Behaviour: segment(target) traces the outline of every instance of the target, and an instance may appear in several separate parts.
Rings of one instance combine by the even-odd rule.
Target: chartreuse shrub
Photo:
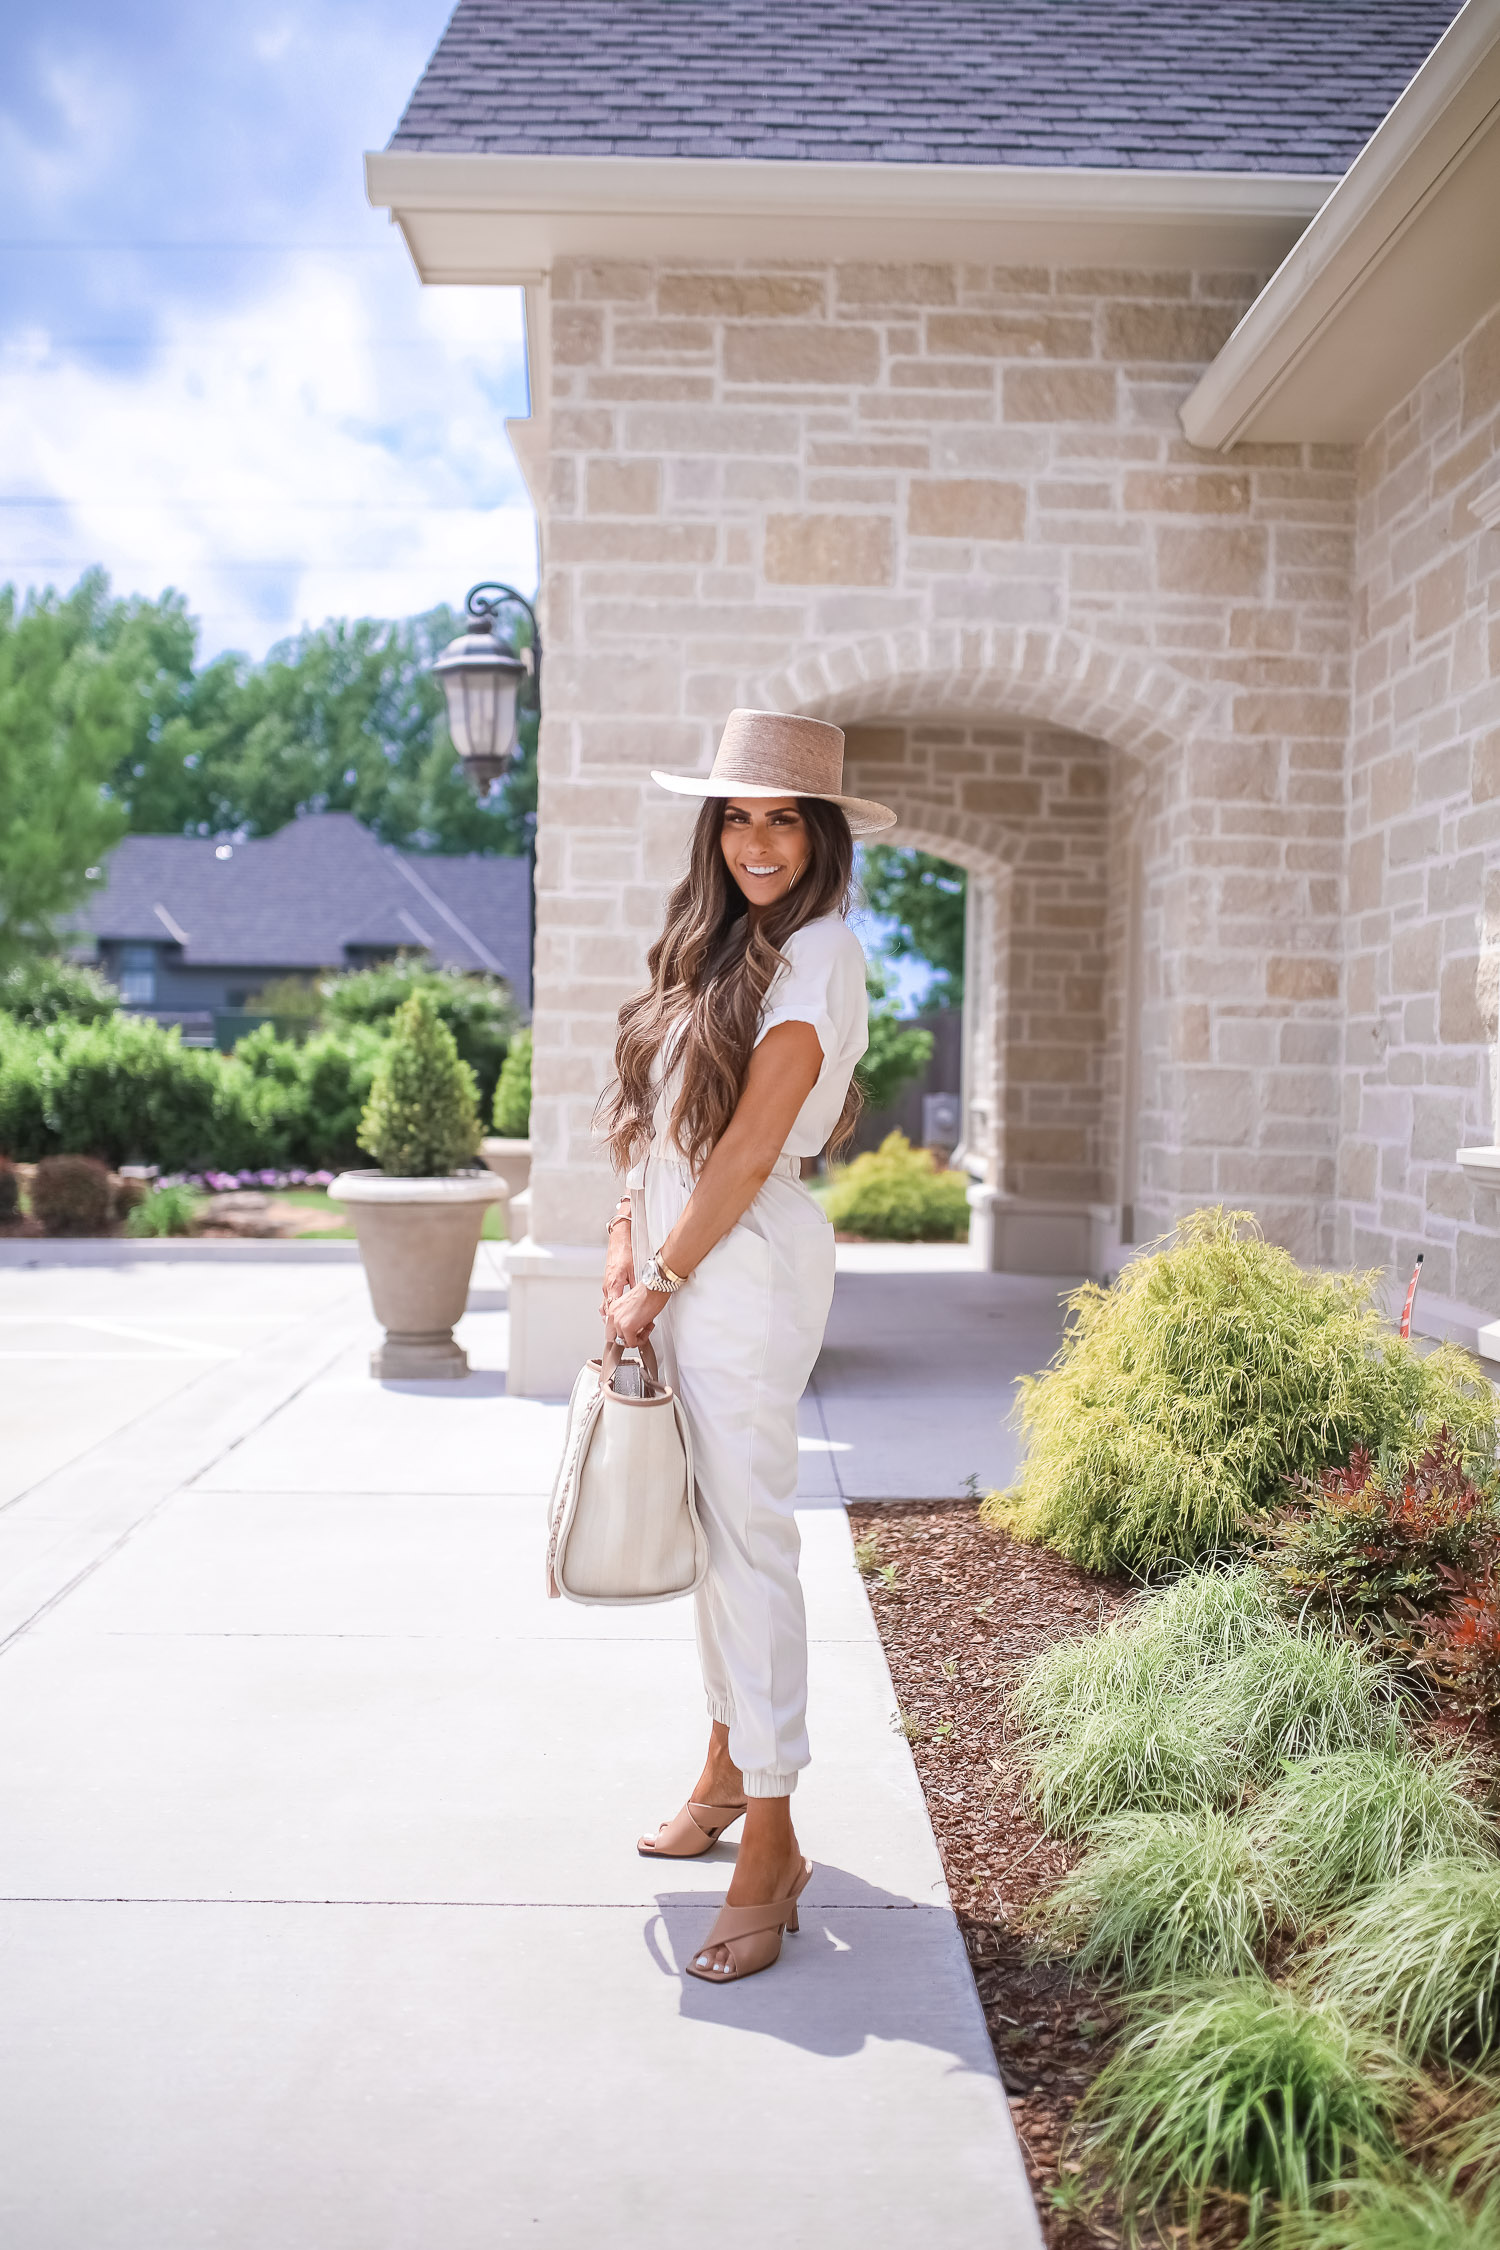
[[[1285,1912],[1274,1878],[1245,1825],[1215,1810],[1189,1815],[1124,1814],[1102,1825],[1093,1836],[1093,1848],[1048,1896],[1032,1919],[1050,1938],[1075,1954],[1077,1968],[1088,1973],[1117,1972],[1129,1983],[1162,1986],[1185,1977],[1255,1972],[1268,1934]]]
[[[967,1235],[969,1218],[967,1174],[939,1170],[931,1151],[913,1148],[905,1135],[895,1130],[886,1136],[876,1151],[864,1153],[834,1173],[832,1184],[822,1198],[825,1214],[837,1230],[880,1240],[959,1240]]]
[[[1406,2093],[1409,2074],[1378,2035],[1353,2025],[1335,2009],[1279,1989],[1261,1974],[1141,1995],[1128,2012],[1124,2039],[1086,2095],[1078,2113],[1083,2153],[1103,2189],[1114,2191],[1130,2229],[1153,2211],[1195,2230],[1215,2190],[1244,2199],[1253,2240],[1278,2209],[1310,2210],[1321,2184],[1341,2180],[1395,2155],[1389,2131]]]
[[[1293,1764],[1256,1804],[1252,1816],[1256,1847],[1299,1924],[1316,1925],[1426,1859],[1447,1857],[1495,1865],[1493,1828],[1468,1792],[1477,1782],[1477,1770],[1468,1758],[1451,1757],[1436,1761],[1416,1755],[1401,1734],[1396,1732],[1373,1748],[1347,1750]]]
[[[439,1018],[430,995],[419,987],[397,1010],[392,1033],[378,1060],[358,1139],[384,1173],[405,1177],[444,1176],[472,1162],[481,1138],[473,1071],[460,1058],[453,1034]]]
[[[532,1084],[532,1034],[529,1028],[516,1032],[501,1068],[495,1091],[492,1117],[494,1133],[501,1137],[525,1139],[529,1133]]]
[[[1495,1400],[1464,1354],[1446,1346],[1422,1358],[1391,1332],[1373,1306],[1374,1277],[1304,1273],[1285,1250],[1263,1241],[1248,1214],[1211,1210],[1196,1213],[1150,1254],[1131,1262],[1108,1290],[1087,1284],[1068,1300],[1073,1322],[1052,1367],[1023,1383],[1019,1411],[1028,1446],[1017,1484],[985,1502],[985,1518],[1017,1536],[1046,1543],[1087,1568],[1142,1571],[1224,1548],[1284,1498],[1287,1482],[1348,1458],[1355,1445],[1410,1460],[1446,1426],[1465,1462],[1490,1467],[1496,1442]]]
[[[1452,1857],[1426,1861],[1367,1895],[1336,1924],[1308,1967],[1312,1988],[1345,2009],[1352,2018],[1397,2042],[1410,2057],[1451,2063],[1481,2060],[1500,2046],[1500,1862]]]

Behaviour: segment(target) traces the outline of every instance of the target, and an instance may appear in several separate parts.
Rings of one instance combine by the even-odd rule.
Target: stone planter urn
[[[532,1155],[531,1139],[488,1136],[480,1144],[480,1159],[493,1174],[505,1181],[509,1195],[512,1200],[528,1189]]]
[[[371,1169],[340,1173],[329,1186],[329,1197],[348,1205],[376,1315],[387,1334],[371,1355],[371,1375],[386,1380],[461,1378],[470,1372],[466,1353],[451,1332],[465,1309],[471,1272],[487,1206],[509,1200],[506,1180],[489,1171],[462,1172],[442,1177],[400,1177]]]

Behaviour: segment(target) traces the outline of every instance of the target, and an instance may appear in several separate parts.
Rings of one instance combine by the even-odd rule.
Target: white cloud
[[[533,517],[503,429],[504,414],[525,411],[520,293],[502,290],[421,290],[394,239],[371,254],[287,254],[261,289],[223,306],[167,306],[149,344],[122,365],[35,325],[0,345],[0,460],[8,465],[0,517],[0,582],[71,584],[91,560],[104,564],[118,591],[182,590],[202,622],[204,654],[235,646],[256,655],[285,634],[330,615],[405,615],[461,596],[478,577],[505,577],[529,591],[536,579]]]

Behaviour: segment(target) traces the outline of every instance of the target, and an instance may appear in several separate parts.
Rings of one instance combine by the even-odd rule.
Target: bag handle
[[[606,1391],[610,1389],[626,1350],[635,1348],[649,1381],[655,1386],[661,1387],[656,1356],[649,1337],[643,1337],[636,1347],[627,1347],[618,1335],[611,1334],[607,1339],[601,1362],[600,1389]]]

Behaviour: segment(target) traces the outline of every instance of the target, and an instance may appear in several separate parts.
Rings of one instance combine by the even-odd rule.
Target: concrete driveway
[[[1,2237],[9,2250],[546,2250],[635,2242],[660,2250],[757,2244],[1035,2246],[1036,2220],[882,1656],[852,1560],[839,1491],[871,1490],[885,1428],[896,1489],[954,1467],[994,1436],[1009,1377],[989,1360],[1006,1321],[1035,1364],[1046,1305],[1024,1283],[980,1356],[908,1354],[872,1400],[882,1323],[911,1284],[942,1300],[942,1272],[846,1276],[810,1415],[804,1526],[816,1762],[797,1799],[798,1828],[819,1872],[776,1970],[717,1993],[680,1975],[727,1879],[731,1849],[667,1869],[636,1857],[633,1835],[674,1809],[696,1769],[704,1727],[687,1608],[592,1612],[542,1598],[543,1513],[562,1425],[561,1405],[506,1399],[503,1277],[485,1266],[463,1332],[476,1371],[463,1384],[375,1386],[364,1370],[372,1333],[359,1269],[344,1258],[164,1258],[0,1268],[0,1798]]]

